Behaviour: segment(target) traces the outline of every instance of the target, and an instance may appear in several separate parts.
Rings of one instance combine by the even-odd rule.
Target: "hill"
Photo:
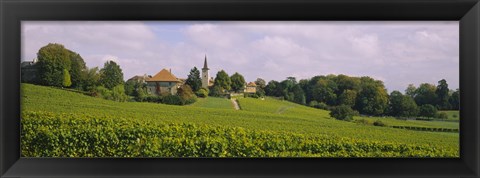
[[[455,133],[447,133],[416,131],[364,125],[350,122],[339,121],[329,117],[327,111],[307,107],[284,101],[270,99],[262,100],[247,98],[238,98],[243,110],[220,108],[213,104],[206,101],[221,102],[226,103],[231,101],[218,98],[205,100],[204,105],[200,102],[190,106],[177,106],[151,103],[125,102],[121,103],[87,96],[81,94],[48,87],[22,84],[22,125],[33,125],[29,127],[23,127],[22,148],[22,156],[51,156],[57,153],[61,156],[88,156],[87,152],[94,156],[104,156],[125,157],[127,151],[130,155],[163,157],[180,156],[184,157],[195,156],[251,156],[255,157],[274,156],[322,156],[341,157],[345,156],[362,157],[399,157],[411,156],[430,157],[434,156],[447,157],[457,157],[459,153],[459,135]],[[69,131],[82,128],[91,135],[112,135],[125,145],[123,147],[105,148],[100,150],[112,149],[111,154],[101,153],[92,148],[83,155],[74,150],[72,154],[67,154],[68,151],[52,151],[47,154],[39,154],[37,150],[24,151],[29,146],[39,144],[36,136],[45,131],[58,147],[68,147],[67,142],[59,142],[59,136]],[[174,154],[170,152],[146,152],[142,150],[135,152],[130,152],[135,146],[153,144],[152,146],[144,149],[150,150],[160,149],[171,150],[164,145],[173,140],[177,139],[179,145],[183,145],[181,154]],[[201,143],[217,143],[223,145],[215,149],[220,149],[222,154],[206,154],[204,147],[200,148]],[[85,125],[92,125],[92,122],[105,122],[105,125],[96,125],[94,130],[86,129]],[[171,137],[173,133],[186,133],[178,137]],[[169,131],[167,136],[161,137],[157,133],[163,133]],[[76,120],[85,124],[71,124]],[[120,137],[124,134],[123,130],[131,136]],[[38,150],[51,148],[50,144]],[[103,145],[113,145],[107,140]],[[123,143],[124,139],[135,141]],[[195,140],[204,140],[200,143],[195,143]],[[226,104],[221,104],[217,106],[223,108]],[[63,132],[55,130],[63,128]],[[53,128],[45,130],[41,128]],[[238,145],[236,147],[226,145]],[[178,147],[169,145],[174,148]]]

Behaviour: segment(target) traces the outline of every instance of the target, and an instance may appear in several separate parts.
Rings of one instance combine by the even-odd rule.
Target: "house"
[[[143,76],[138,75],[131,78],[126,81],[134,81],[138,83],[146,83],[146,79],[149,78],[145,73]]]
[[[244,90],[244,93],[256,93],[256,89],[257,85],[253,82],[249,82],[246,86]]]
[[[147,91],[149,94],[158,95],[170,94],[175,95],[177,92],[177,90],[180,86],[181,82],[178,78],[171,73],[171,70],[163,69],[162,70],[152,77],[146,79],[147,87]]]

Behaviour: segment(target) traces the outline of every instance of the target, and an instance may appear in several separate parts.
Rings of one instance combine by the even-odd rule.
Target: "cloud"
[[[309,78],[316,75],[343,74],[358,76],[370,76],[384,81],[389,91],[396,90],[402,91],[411,83],[418,85],[425,82],[434,83],[443,78],[447,79],[450,88],[457,88],[459,84],[459,22],[372,22],[244,22],[240,21],[190,22],[41,22],[23,21],[22,26],[22,60],[34,59],[39,48],[51,42],[64,44],[68,48],[81,54],[89,66],[102,66],[106,59],[112,58],[120,64],[127,79],[134,75],[154,74],[163,68],[171,68],[177,77],[186,78],[190,69],[194,66],[202,68],[204,55],[207,54],[211,76],[215,75],[217,71],[224,69],[230,74],[238,72],[244,75],[247,81],[252,81],[259,77],[269,80],[282,80],[290,76],[300,78]]]

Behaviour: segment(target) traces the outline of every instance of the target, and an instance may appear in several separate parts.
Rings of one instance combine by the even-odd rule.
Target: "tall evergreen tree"
[[[201,88],[202,84],[202,79],[200,77],[200,71],[195,67],[191,69],[187,79],[186,82],[186,84],[190,86],[193,91],[194,92],[198,91]]]
[[[435,92],[437,96],[437,105],[436,105],[438,109],[443,110],[450,109],[451,107],[449,101],[449,90],[448,85],[445,79],[443,79],[439,81]]]

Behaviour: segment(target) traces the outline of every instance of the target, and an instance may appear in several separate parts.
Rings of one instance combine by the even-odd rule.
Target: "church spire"
[[[208,70],[209,70],[208,66],[207,65],[207,58],[205,53],[204,67],[201,69]]]

